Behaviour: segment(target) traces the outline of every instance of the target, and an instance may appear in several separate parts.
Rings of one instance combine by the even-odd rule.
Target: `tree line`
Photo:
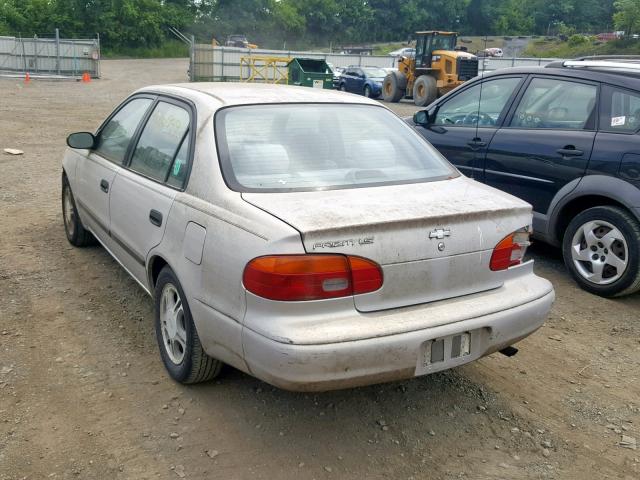
[[[0,0],[0,35],[17,35],[28,36],[48,34],[59,28],[63,37],[85,37],[99,33],[105,46],[113,48],[157,47],[170,38],[169,27],[175,27],[187,34],[194,34],[199,41],[209,42],[214,37],[223,42],[228,34],[246,34],[251,42],[267,47],[303,47],[404,40],[413,32],[426,29],[455,30],[467,35],[542,35],[562,33],[597,33],[620,28],[630,32],[640,28],[640,0],[324,0]]]

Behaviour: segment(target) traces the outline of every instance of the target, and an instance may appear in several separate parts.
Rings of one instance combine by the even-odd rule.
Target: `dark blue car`
[[[438,100],[414,116],[413,121],[418,131],[467,176],[521,198],[533,205],[533,233],[540,239],[562,248],[565,264],[582,288],[596,294],[609,297],[628,294],[640,290],[640,64],[620,65],[621,59],[592,58],[537,67],[504,69],[472,80]]]
[[[381,95],[382,90],[382,86],[386,73],[383,69],[376,67],[349,67],[341,74],[339,89],[343,91],[354,93],[361,94],[367,97],[375,98]]]

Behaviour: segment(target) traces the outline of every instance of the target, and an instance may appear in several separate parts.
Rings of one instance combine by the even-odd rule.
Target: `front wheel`
[[[400,71],[392,71],[385,77],[382,88],[382,96],[384,101],[395,103],[399,102],[405,95],[407,84],[407,79]]]
[[[435,77],[428,75],[422,75],[415,81],[413,89],[413,98],[416,106],[426,106],[436,100],[438,94],[437,81]]]
[[[587,291],[605,297],[612,297],[630,294],[640,289],[640,223],[628,212],[620,207],[604,206],[591,208],[577,215],[570,223],[565,232],[563,240],[563,255],[566,266],[580,286]]]
[[[343,82],[340,86],[340,91],[345,92],[347,91],[346,86]]]
[[[167,371],[174,380],[184,384],[192,384],[211,380],[219,374],[223,363],[208,356],[203,349],[192,318],[187,300],[179,281],[171,268],[166,265],[160,273],[156,285],[154,297],[155,301],[155,318],[156,336],[163,362]]]
[[[370,98],[372,97],[371,88],[369,85],[366,85],[364,88],[364,96],[368,98]]]
[[[74,196],[70,185],[66,175],[63,175],[62,182],[62,210],[65,233],[68,240],[73,246],[82,247],[95,244],[95,239],[91,233],[85,229],[78,213]]]

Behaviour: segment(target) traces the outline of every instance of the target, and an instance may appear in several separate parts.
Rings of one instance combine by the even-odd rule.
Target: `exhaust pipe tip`
[[[499,350],[499,352],[507,357],[511,357],[517,354],[519,350],[513,346],[509,346],[501,350]]]

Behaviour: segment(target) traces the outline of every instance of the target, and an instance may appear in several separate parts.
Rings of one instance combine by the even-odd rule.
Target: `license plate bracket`
[[[472,336],[470,332],[463,332],[452,335],[430,340],[425,343],[424,355],[423,360],[424,366],[428,368],[439,364],[459,360],[472,354],[471,343]]]

